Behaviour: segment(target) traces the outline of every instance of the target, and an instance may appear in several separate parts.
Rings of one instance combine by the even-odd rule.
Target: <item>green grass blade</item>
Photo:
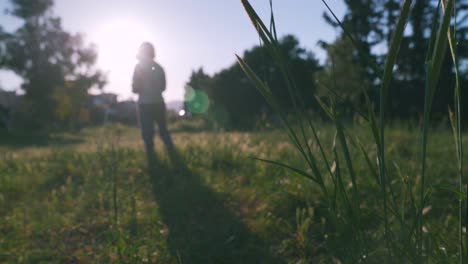
[[[347,168],[351,178],[351,182],[352,182],[355,201],[356,202],[358,203],[357,205],[359,208],[358,188],[357,185],[356,177],[348,145],[344,132],[344,128],[339,118],[338,114],[334,110],[334,118],[335,126],[337,130],[337,133],[344,156]]]
[[[253,159],[267,163],[272,164],[277,166],[282,167],[297,173],[298,174],[307,178],[319,184],[319,181],[313,176],[302,170],[295,168],[291,166],[278,161],[274,161],[260,158],[253,157]]]
[[[316,180],[324,192],[327,198],[328,196],[327,190],[324,183],[323,178],[319,169],[317,161],[313,155],[306,141],[306,148],[305,150],[300,140],[292,127],[288,122],[271,92],[267,84],[261,80],[249,66],[237,55],[238,62],[241,67],[251,81],[266,99],[267,101],[280,116],[291,140],[296,147],[300,153],[304,158],[316,176]]]
[[[270,4],[270,13],[271,11],[270,18],[270,32],[272,32],[275,40],[278,41],[276,26],[274,12],[273,4],[273,0],[269,0]]]
[[[300,151],[302,155],[306,155],[305,154],[304,150],[301,145],[297,135],[292,127],[287,120],[286,116],[284,114],[281,110],[281,108],[275,98],[272,94],[267,84],[261,80],[258,76],[243,59],[236,55],[236,57],[241,68],[253,84],[266,100],[269,105],[278,113],[281,121],[286,130],[288,135],[295,146]]]
[[[393,69],[395,64],[400,47],[402,40],[407,21],[409,17],[411,8],[412,0],[405,0],[405,1],[401,10],[400,15],[390,46],[385,65],[384,72],[382,80],[381,91],[384,95],[380,97],[384,99],[388,98],[388,93],[393,73]],[[384,108],[385,106],[385,99],[382,103]],[[382,106],[381,109],[382,112]]]
[[[445,5],[443,9],[443,14],[442,21],[437,34],[437,38],[434,47],[433,53],[429,64],[429,68],[428,83],[429,87],[428,110],[430,110],[432,105],[433,99],[440,76],[440,74],[446,52],[448,40],[447,36],[449,31],[450,21],[452,16],[452,12],[454,7],[454,0],[447,0]]]
[[[428,52],[426,54],[426,63],[428,63],[430,62],[432,53],[430,52],[434,50],[435,43],[437,38],[437,28],[439,21],[439,14],[441,6],[441,0],[439,0],[438,3],[437,7],[434,11],[433,15],[433,19],[431,29],[431,34],[429,40]]]
[[[443,9],[442,21],[437,32],[437,37],[435,42],[433,51],[429,50],[432,54],[430,61],[427,62],[427,71],[424,108],[424,118],[422,136],[422,149],[421,153],[422,165],[421,181],[420,186],[420,200],[418,226],[418,246],[420,259],[422,262],[423,251],[422,253],[423,243],[422,238],[423,216],[422,211],[425,206],[425,201],[424,196],[425,192],[426,170],[427,145],[429,125],[431,116],[431,112],[433,100],[439,80],[441,68],[446,51],[448,39],[447,36],[454,6],[454,0],[447,0]]]
[[[396,27],[390,46],[389,53],[386,60],[385,68],[381,87],[379,105],[380,105],[379,118],[379,130],[380,134],[379,139],[379,145],[380,145],[378,157],[379,161],[379,170],[382,186],[384,209],[385,235],[387,239],[387,244],[389,244],[388,232],[389,233],[387,198],[387,181],[385,161],[386,161],[385,154],[385,109],[388,91],[390,86],[391,78],[393,72],[393,68],[396,60],[404,32],[405,26],[410,13],[410,9],[412,0],[406,0],[403,5],[401,10],[401,14]]]
[[[241,0],[242,3],[247,13],[264,43],[266,48],[270,51],[271,55],[276,63],[284,79],[287,90],[294,108],[294,113],[299,124],[300,134],[295,136],[295,143],[304,158],[312,169],[319,171],[317,161],[312,152],[308,143],[308,136],[306,133],[303,118],[308,116],[303,114],[306,112],[305,105],[302,97],[298,93],[295,82],[284,58],[276,37],[276,28],[273,17],[271,22],[273,33],[267,29],[265,25],[251,5],[248,0]],[[318,173],[319,181],[323,183],[323,178],[320,173]]]
[[[380,183],[378,175],[377,170],[372,163],[367,151],[366,150],[361,141],[357,138],[355,140],[357,146],[364,158],[369,169],[371,173],[371,174],[376,182],[376,184],[380,186]]]
[[[447,35],[451,56],[455,71],[455,84],[454,103],[456,110],[455,119],[453,113],[450,113],[450,118],[452,126],[456,149],[457,153],[459,192],[462,193],[463,191],[463,179],[464,175],[463,170],[464,165],[463,162],[463,154],[462,122],[461,105],[461,97],[460,76],[460,72],[458,56],[458,51],[455,43],[457,43],[456,34],[457,21],[456,20],[456,11],[454,6],[453,16],[455,21],[454,23],[453,30],[449,30]],[[463,263],[465,255],[464,257],[463,242],[464,244],[463,235],[463,199],[459,197],[459,225],[458,229],[459,235],[459,248],[460,262]]]
[[[344,182],[342,178],[340,161],[337,149],[336,142],[337,135],[336,133],[333,142],[332,151],[334,156],[335,162],[335,170],[337,186],[338,193],[341,198],[344,199],[345,205],[347,209],[351,212],[353,212],[354,211],[352,203],[351,203],[347,193],[346,190]]]

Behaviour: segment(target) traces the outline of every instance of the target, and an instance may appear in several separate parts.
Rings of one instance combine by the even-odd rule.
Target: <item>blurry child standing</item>
[[[140,47],[137,56],[138,62],[134,70],[132,84],[132,88],[133,92],[139,95],[138,103],[139,117],[141,133],[145,146],[145,150],[149,161],[155,160],[156,156],[154,149],[154,123],[157,122],[160,137],[165,145],[166,149],[171,152],[175,149],[170,135],[167,129],[166,118],[166,106],[162,94],[166,87],[166,82],[165,73],[163,69],[159,64],[155,62],[155,51],[154,47],[151,43],[145,42]]]

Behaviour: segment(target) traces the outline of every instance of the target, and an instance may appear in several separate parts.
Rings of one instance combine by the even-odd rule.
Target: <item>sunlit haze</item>
[[[259,43],[258,37],[247,16],[239,0],[204,0],[200,1],[182,0],[82,0],[78,1],[62,0],[55,0],[54,13],[62,18],[63,27],[70,32],[84,34],[87,42],[94,42],[99,48],[98,66],[108,73],[108,83],[103,91],[117,93],[120,99],[135,98],[130,89],[132,71],[136,62],[135,55],[141,41],[151,41],[156,49],[156,59],[166,71],[168,86],[164,94],[166,102],[183,99],[184,87],[194,69],[201,67],[209,74],[213,74],[235,63],[234,54],[239,54]],[[314,52],[320,59],[324,59],[324,52],[317,45],[318,40],[333,40],[337,33],[333,28],[325,23],[322,15],[325,9],[321,1],[302,0],[286,1],[273,1],[279,35],[293,34],[299,38],[301,45]],[[269,0],[251,0],[252,4],[264,19],[269,19]],[[20,82],[10,74],[2,72],[0,76],[2,86],[10,90],[18,87]],[[14,28],[18,23],[4,14],[0,14],[0,23],[7,29]],[[344,8],[341,0],[330,0],[329,3],[339,16],[343,14]],[[0,1],[0,9],[8,8],[5,1]]]
[[[97,46],[99,55],[98,60],[98,66],[106,72],[109,80],[112,80],[112,86],[110,85],[110,91],[118,94],[124,98],[131,98],[129,73],[131,73],[136,61],[136,53],[139,46],[142,42],[147,41],[154,42],[153,36],[142,26],[131,20],[119,20],[109,22],[96,30],[96,31],[91,37]]]

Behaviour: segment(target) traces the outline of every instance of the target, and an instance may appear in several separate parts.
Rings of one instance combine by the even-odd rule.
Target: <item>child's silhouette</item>
[[[138,62],[134,69],[132,85],[133,92],[139,95],[138,105],[139,107],[139,116],[141,132],[149,163],[156,159],[153,140],[154,134],[154,121],[158,126],[160,136],[166,147],[169,152],[173,152],[174,146],[170,135],[167,129],[166,120],[166,108],[162,93],[166,87],[166,82],[164,70],[159,64],[155,62],[155,49],[151,43],[145,42],[140,47],[137,56]]]

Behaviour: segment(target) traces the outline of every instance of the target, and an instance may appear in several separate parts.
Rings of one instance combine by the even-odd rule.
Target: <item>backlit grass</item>
[[[252,157],[280,160],[307,171],[307,165],[302,163],[299,154],[280,131],[248,133],[225,133],[203,132],[195,134],[179,133],[174,135],[183,163],[174,165],[160,148],[158,170],[148,173],[137,129],[122,127],[108,127],[99,129],[91,129],[75,135],[56,135],[61,138],[57,143],[52,138],[47,145],[31,146],[3,145],[0,167],[0,262],[11,263],[65,262],[94,263],[119,262],[130,263],[260,263],[264,260],[295,263],[300,260],[307,262],[340,260],[346,262],[347,252],[342,251],[350,241],[349,231],[328,218],[326,201],[317,186],[288,170],[256,161]],[[457,165],[449,161],[457,157],[449,129],[441,129],[430,135],[427,158],[428,176],[433,197],[425,209],[427,220],[425,228],[445,238],[457,235],[458,196],[449,190],[457,186]],[[404,181],[416,181],[420,178],[417,132],[396,128],[387,130],[389,174],[397,176],[389,181],[398,194],[406,192]],[[379,200],[362,200],[361,207],[364,223],[370,232],[368,236],[376,240],[384,230],[378,217],[383,209]],[[364,158],[354,158],[354,166],[361,191],[371,196],[381,188],[373,181]],[[317,132],[328,154],[333,147],[333,126],[321,125]],[[364,129],[350,128],[360,134],[364,145],[374,160],[377,154]],[[458,242],[448,239],[440,248],[440,254],[449,259],[456,258],[457,251],[448,250]],[[373,240],[372,255],[367,257],[377,259],[386,255],[378,249],[384,247],[385,241]],[[74,138],[76,143],[62,145],[64,138]],[[319,148],[310,141],[311,150],[318,154]],[[116,185],[116,203],[114,204],[113,188],[114,180]],[[361,157],[359,152],[351,152],[352,157]],[[353,187],[349,181],[345,188]]]

